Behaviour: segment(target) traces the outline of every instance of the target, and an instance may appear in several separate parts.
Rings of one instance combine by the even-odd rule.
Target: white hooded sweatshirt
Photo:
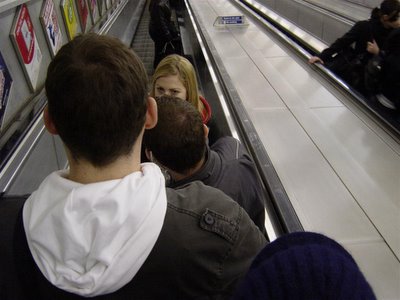
[[[45,277],[54,285],[63,290],[86,297],[107,294],[117,290],[132,280],[145,261],[156,242],[162,227],[166,212],[167,204],[164,178],[158,166],[151,163],[141,164],[142,171],[131,174],[121,179],[88,184],[82,184],[66,179],[67,171],[57,171],[48,176],[26,202],[23,209],[23,218],[28,244],[34,260]]]

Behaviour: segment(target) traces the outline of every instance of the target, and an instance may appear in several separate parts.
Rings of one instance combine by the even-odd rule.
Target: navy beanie
[[[281,237],[266,246],[257,256],[253,262],[247,274],[239,286],[233,298],[235,300],[243,299],[252,300],[271,299],[275,300],[284,299],[303,299],[307,300],[318,299],[346,300],[357,299],[376,299],[371,288],[352,257],[343,247],[333,240],[323,235],[309,232],[296,232]]]

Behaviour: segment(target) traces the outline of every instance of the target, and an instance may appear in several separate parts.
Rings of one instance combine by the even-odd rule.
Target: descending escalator
[[[150,20],[150,15],[148,9],[149,1],[147,1],[146,6],[144,10],[131,45],[132,49],[136,52],[144,64],[148,75],[150,77],[153,73],[154,48],[154,44],[150,37],[148,32],[148,28]]]

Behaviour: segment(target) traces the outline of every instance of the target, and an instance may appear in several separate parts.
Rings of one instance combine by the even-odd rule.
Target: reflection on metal
[[[19,172],[22,167],[29,157],[31,153],[37,144],[40,138],[43,134],[45,129],[43,123],[42,115],[40,111],[40,116],[35,120],[33,125],[29,129],[21,143],[19,143],[17,148],[13,151],[12,155],[8,160],[5,166],[1,169],[0,176],[0,193],[5,192],[15,179]]]
[[[305,50],[301,47],[294,41],[288,37],[288,36],[265,19],[265,18],[270,16],[264,14],[260,15],[261,11],[250,5],[250,1],[233,0],[234,4],[235,3],[243,9],[249,14],[256,19],[265,27],[272,32],[288,45],[294,49],[299,53],[308,58],[311,57],[310,53]],[[289,22],[285,25],[288,26]],[[275,19],[277,18],[276,14]]]
[[[245,143],[250,146],[250,151],[255,160],[261,178],[265,186],[274,202],[285,203],[285,213],[280,215],[280,219],[278,222],[271,203],[266,203],[265,225],[268,237],[272,240],[284,232],[302,231],[303,229],[288,200],[288,198],[281,184],[266,152],[245,109],[242,104],[240,98],[227,73],[218,54],[200,20],[196,19],[187,0],[185,0],[186,7],[195,31],[198,40],[207,63],[208,68],[221,100],[221,104],[226,115],[229,123],[234,125],[238,124],[242,133],[241,137],[246,139]],[[229,103],[233,110],[234,116],[230,112],[224,93],[229,97]],[[235,130],[234,136],[239,139],[239,132]]]
[[[223,111],[226,117],[229,128],[231,130],[232,134],[235,138],[238,138],[238,135],[234,121],[230,113],[220,85],[214,70],[203,41],[196,23],[193,16],[192,12],[188,5],[187,0],[185,0],[186,7],[192,23],[195,33],[203,54],[209,71],[216,89],[218,96],[220,100]]]
[[[266,217],[264,225],[265,226],[269,241],[270,242],[274,241],[277,237],[277,235],[272,224],[269,210],[265,209],[265,215]]]

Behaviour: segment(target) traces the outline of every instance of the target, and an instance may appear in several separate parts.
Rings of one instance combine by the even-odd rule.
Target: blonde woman
[[[153,75],[151,95],[153,97],[158,97],[164,95],[174,96],[191,103],[195,107],[196,107],[201,114],[204,125],[211,119],[211,108],[206,99],[199,94],[195,70],[190,61],[183,57],[175,54],[166,57],[159,63]]]

